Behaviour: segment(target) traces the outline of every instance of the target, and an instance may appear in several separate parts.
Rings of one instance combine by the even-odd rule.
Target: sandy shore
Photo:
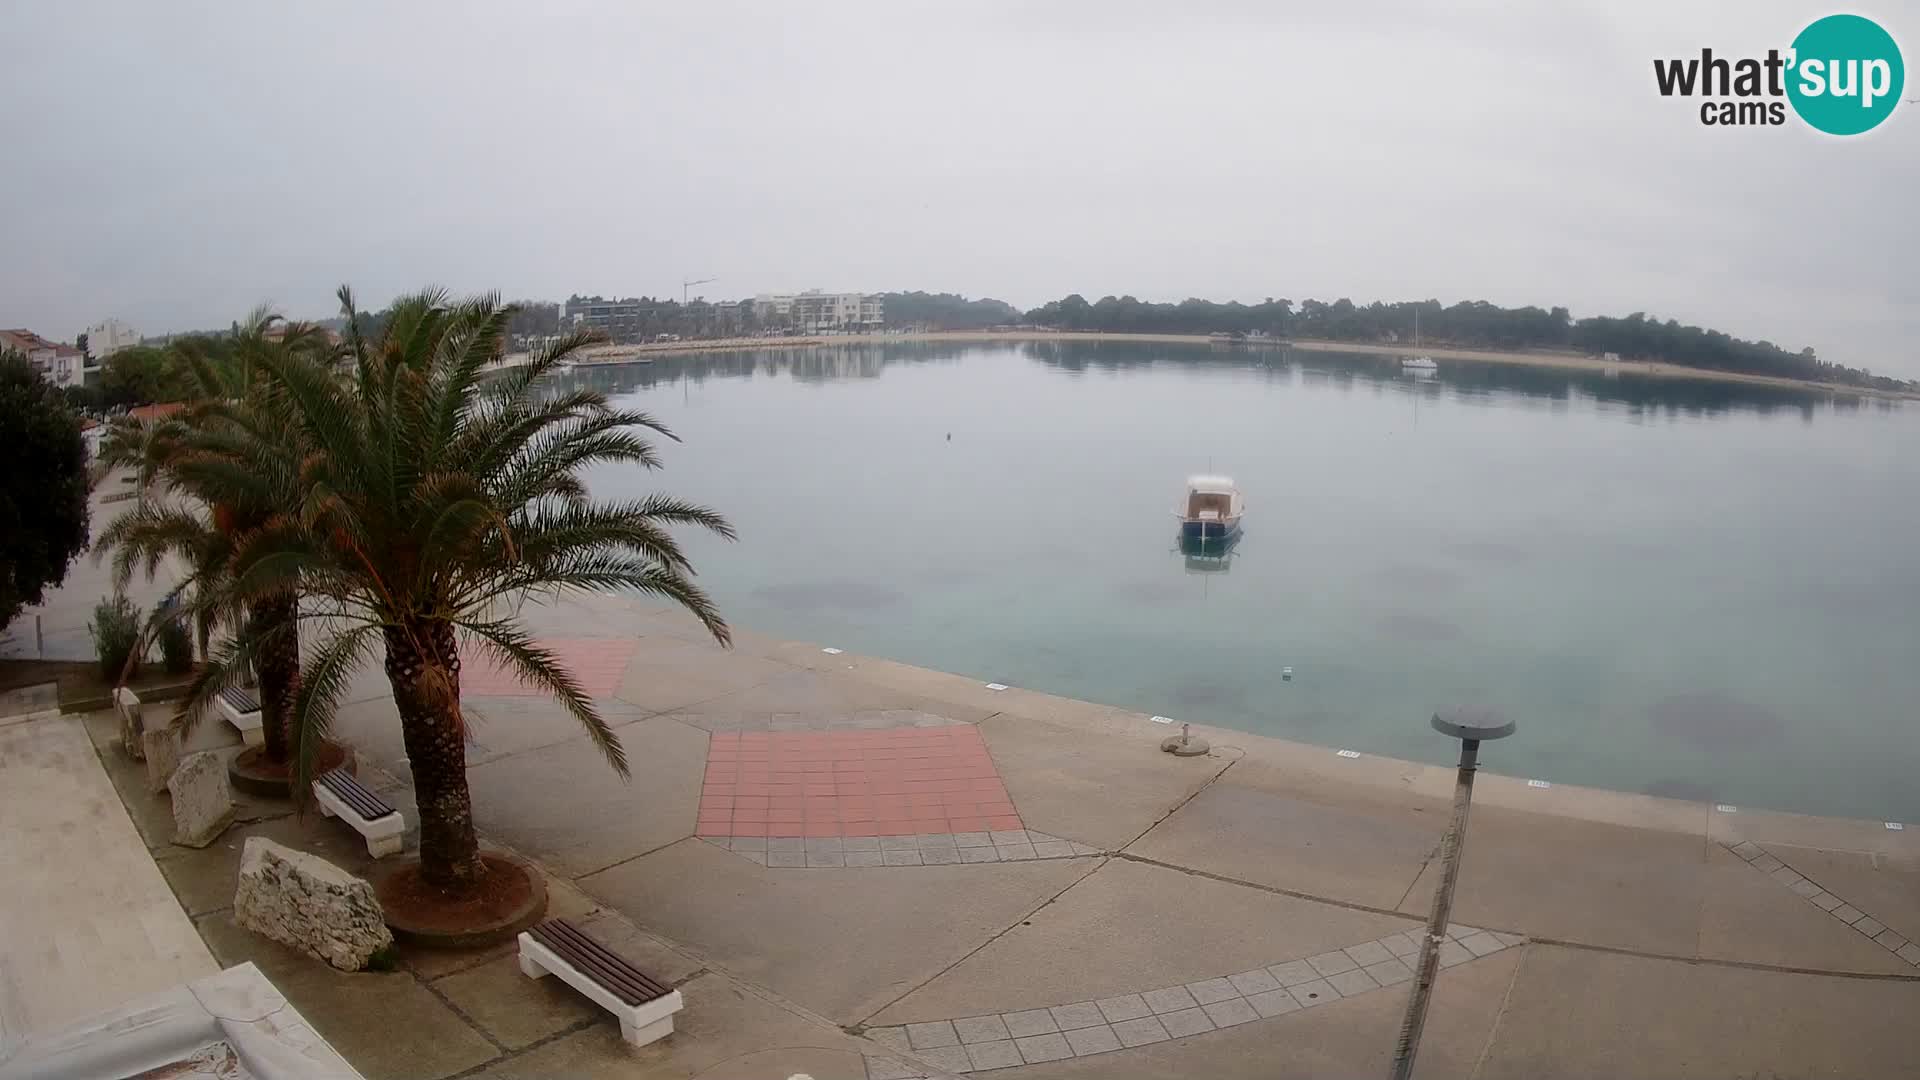
[[[1208,335],[1035,331],[950,331],[868,336],[809,336],[737,338],[593,347],[585,352],[577,363],[587,365],[630,363],[662,356],[728,350],[857,345],[900,342],[995,343],[1068,341],[1101,342],[1105,341],[1197,345],[1213,344]],[[1920,399],[1920,394],[1877,390],[1808,380],[1697,368],[1656,361],[1608,361],[1571,350],[1501,350],[1425,347],[1420,352],[1439,361],[1453,360],[1508,364],[1575,371],[1626,373],[1651,377],[1707,380],[1898,399]],[[1383,345],[1296,339],[1286,342],[1286,346],[1317,351],[1377,355],[1409,354],[1412,350]],[[509,356],[506,362],[509,366],[521,357]]]

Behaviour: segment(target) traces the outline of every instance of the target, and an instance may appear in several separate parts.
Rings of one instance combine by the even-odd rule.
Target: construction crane
[[[709,278],[707,279],[683,280],[682,284],[683,288],[683,295],[682,306],[685,307],[688,302],[688,290],[692,286],[710,283],[718,280],[718,278]]]

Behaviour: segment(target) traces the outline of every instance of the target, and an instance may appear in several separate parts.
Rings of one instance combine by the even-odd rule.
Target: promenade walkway
[[[254,958],[330,1041],[369,1076],[651,1076],[847,1080],[986,1073],[999,1077],[1343,1077],[1384,1075],[1406,994],[1406,958],[1434,886],[1452,771],[1206,728],[1213,754],[1182,760],[1156,750],[1167,729],[1136,713],[742,632],[733,652],[716,649],[685,616],[626,599],[595,598],[528,611],[537,633],[581,662],[634,767],[623,783],[554,703],[489,675],[468,680],[469,778],[484,836],[539,861],[553,875],[555,904],[687,994],[679,1033],[638,1053],[621,1046],[614,1023],[564,992],[519,978],[507,950],[408,955],[402,974],[341,976],[288,956],[231,927],[232,870],[244,835],[271,835],[365,872],[364,849],[336,823],[291,818],[283,807],[242,808],[249,821],[205,853],[169,848],[158,828],[165,802],[147,798],[109,751],[102,758],[173,889],[222,963]],[[1920,830],[1705,805],[1502,778],[1496,744],[1489,746],[1449,944],[1419,1065],[1421,1077],[1886,1077],[1919,1074]],[[388,798],[411,815],[404,756],[383,677],[374,669],[358,677],[337,726]],[[111,723],[87,720],[101,746]]]
[[[122,1000],[157,991],[219,970],[135,831],[82,728],[69,718],[53,717],[0,725],[0,1047],[32,1034],[56,1030]]]

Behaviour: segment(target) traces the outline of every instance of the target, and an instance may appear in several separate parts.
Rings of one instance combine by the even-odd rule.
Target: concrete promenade
[[[100,755],[169,883],[222,964],[253,958],[335,1046],[369,1076],[647,1076],[873,1078],[980,1073],[1009,1077],[1343,1077],[1384,1075],[1406,994],[1405,961],[1432,890],[1452,771],[1204,728],[1213,754],[1181,760],[1156,750],[1168,730],[1141,714],[742,632],[731,653],[706,642],[691,619],[644,602],[599,596],[527,612],[538,634],[579,664],[627,749],[634,776],[623,784],[555,704],[468,663],[469,776],[485,837],[537,860],[553,875],[556,913],[574,915],[687,995],[678,1034],[638,1053],[622,1047],[612,1020],[564,992],[520,978],[506,950],[407,955],[404,973],[339,976],[232,928],[232,873],[244,835],[274,835],[365,873],[364,849],[338,823],[292,818],[283,805],[243,807],[244,824],[204,853],[167,845],[163,801],[143,794],[133,765]],[[1450,942],[1419,1065],[1421,1077],[1888,1077],[1919,1074],[1920,831],[1557,786],[1546,788],[1483,772]],[[336,727],[389,798],[412,817],[400,738],[382,676],[362,672]],[[88,718],[97,745],[109,741],[111,718]]]

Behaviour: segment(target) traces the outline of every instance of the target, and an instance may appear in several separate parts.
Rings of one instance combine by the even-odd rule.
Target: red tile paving
[[[1018,830],[1024,828],[978,730],[969,724],[944,727],[825,732],[727,733],[712,735],[696,830],[699,836],[854,837]]]
[[[556,638],[539,640],[538,644],[555,653],[563,665],[572,672],[588,696],[597,698],[613,696],[636,649],[635,640],[624,638]],[[461,691],[463,696],[492,697],[547,696],[548,691],[520,682],[517,676],[500,667],[486,650],[477,644],[463,642],[461,649]]]

